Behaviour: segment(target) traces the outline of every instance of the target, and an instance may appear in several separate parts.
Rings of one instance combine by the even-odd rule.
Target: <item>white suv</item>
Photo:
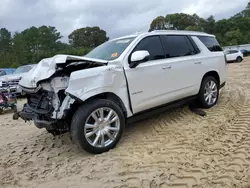
[[[14,114],[14,119],[22,118],[27,121],[32,120],[38,128],[46,128],[52,135],[70,131],[73,139],[80,147],[91,153],[102,153],[114,147],[120,140],[126,121],[157,109],[161,109],[196,99],[203,108],[210,108],[216,104],[219,96],[219,89],[225,85],[227,78],[227,67],[222,49],[213,35],[198,32],[178,31],[155,31],[152,32],[128,36],[111,40],[97,47],[85,56],[58,55],[51,58],[43,59],[29,74],[20,81],[21,88],[27,93],[27,102],[21,111]]]
[[[235,61],[238,62],[242,62],[244,58],[243,53],[241,51],[237,50],[229,50],[225,52],[226,56],[226,58],[227,62],[231,62]]]

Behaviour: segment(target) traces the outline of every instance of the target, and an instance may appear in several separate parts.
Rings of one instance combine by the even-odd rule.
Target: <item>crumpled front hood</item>
[[[99,60],[100,59],[87,58],[82,56],[62,55],[56,55],[56,56],[49,58],[42,59],[38,64],[38,65],[31,70],[30,69],[29,73],[22,78],[19,83],[22,86],[28,88],[36,88],[37,86],[37,82],[50,78],[56,71],[57,66],[61,64],[64,64],[71,61],[77,61],[96,62],[104,64],[107,64],[107,61]]]

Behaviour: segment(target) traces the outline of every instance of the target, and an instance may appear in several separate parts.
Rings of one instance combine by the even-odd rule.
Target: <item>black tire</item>
[[[119,106],[114,102],[109,100],[101,99],[96,99],[91,101],[90,101],[80,106],[75,113],[72,119],[71,126],[71,133],[73,141],[86,151],[94,154],[98,154],[109,151],[111,149],[115,147],[119,141],[122,135],[125,125],[125,118],[123,112]],[[87,140],[85,134],[85,130],[86,122],[91,114],[91,113],[100,108],[105,108],[105,107],[111,109],[116,112],[116,113],[119,118],[120,122],[120,128],[118,132],[117,131],[117,135],[110,145],[109,145],[105,147],[95,147],[90,144]]]
[[[198,95],[198,99],[199,103],[203,109],[204,108],[207,109],[212,107],[217,104],[217,103],[219,96],[219,87],[218,80],[217,80],[212,76],[208,76],[204,78],[201,84],[201,87]],[[216,101],[212,104],[208,104],[208,101],[207,103],[204,94],[205,96],[205,86],[206,86],[208,82],[209,82],[212,81],[216,84],[217,90],[217,94]]]
[[[239,62],[237,63],[242,62],[243,58],[242,60],[242,56],[241,58],[240,56],[236,58],[236,62]]]

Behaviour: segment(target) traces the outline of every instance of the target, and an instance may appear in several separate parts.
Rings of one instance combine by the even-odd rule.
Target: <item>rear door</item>
[[[202,76],[202,71],[198,69],[202,69],[202,63],[200,59],[195,60],[195,56],[199,53],[199,49],[195,45],[191,38],[187,36],[181,35],[162,35],[161,38],[166,57],[166,61],[171,67],[171,71],[166,72],[166,78],[171,80],[171,84],[165,86],[165,92],[167,95],[168,99],[172,101],[187,97],[193,95],[197,94],[197,89],[199,86]]]
[[[232,61],[236,60],[236,56],[235,58],[236,54],[234,50],[229,50],[227,55],[227,59],[228,61]],[[236,52],[237,52],[237,51],[236,50]]]

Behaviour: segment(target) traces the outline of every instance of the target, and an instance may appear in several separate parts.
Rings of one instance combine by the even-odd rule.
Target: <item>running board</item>
[[[198,96],[193,96],[191,97],[190,97],[176,101],[162,105],[158,107],[154,108],[141,112],[140,112],[137,114],[135,114],[131,117],[127,119],[127,124],[130,124],[139,121],[151,118],[154,116],[169,110],[175,108],[179,107],[192,103],[197,97]]]

